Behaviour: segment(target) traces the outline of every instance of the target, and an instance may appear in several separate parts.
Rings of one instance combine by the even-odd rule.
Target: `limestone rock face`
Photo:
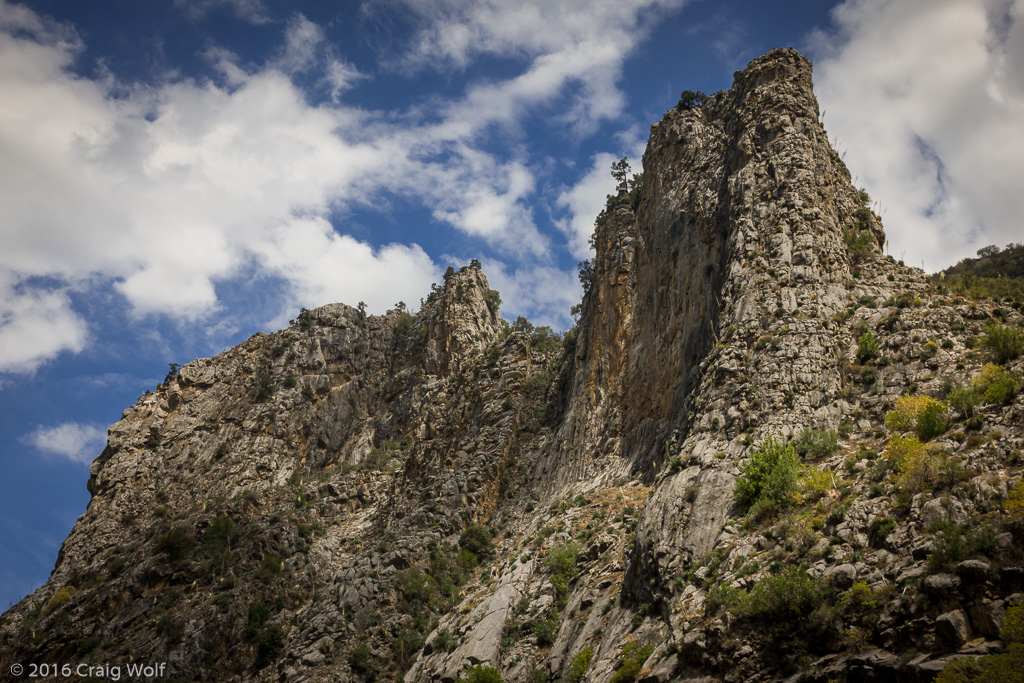
[[[828,141],[817,112],[810,62],[793,50],[773,50],[736,74],[731,90],[674,109],[653,126],[637,188],[625,187],[598,216],[579,323],[562,337],[499,318],[496,298],[477,262],[445,276],[414,314],[402,308],[377,317],[341,303],[301,312],[288,329],[254,337],[214,358],[196,360],[124,412],[90,471],[91,503],[62,546],[49,582],[0,617],[0,671],[17,662],[167,662],[172,678],[207,681],[455,681],[471,666],[492,666],[508,681],[720,681],[931,680],[955,655],[980,656],[1001,650],[1000,631],[1023,601],[1024,527],[1005,500],[1023,485],[1024,394],[941,408],[947,429],[905,454],[889,446],[912,437],[884,418],[904,396],[944,401],[1002,371],[1008,387],[1024,370],[1024,357],[997,368],[977,340],[991,324],[1021,327],[1021,314],[1006,303],[957,296],[883,254],[883,228]],[[803,459],[797,493],[766,514],[744,513],[733,493],[753,454],[770,439],[799,441]]]
[[[850,267],[842,230],[862,204],[842,162],[828,145],[812,91],[810,63],[793,50],[776,50],[750,64],[736,79],[730,92],[717,95],[695,110],[672,112],[653,128],[645,159],[645,200],[639,224],[641,237],[634,332],[647,353],[636,359],[627,404],[635,413],[633,420],[660,419],[689,434],[672,452],[701,466],[699,514],[685,515],[670,485],[648,505],[638,537],[651,548],[635,571],[669,574],[689,560],[708,552],[732,502],[732,471],[749,450],[742,441],[797,434],[805,427],[835,428],[845,412],[837,402],[842,384],[840,372],[846,349],[837,338],[839,327],[831,318],[844,306]],[[768,338],[779,348],[775,354],[755,354],[758,341]]]

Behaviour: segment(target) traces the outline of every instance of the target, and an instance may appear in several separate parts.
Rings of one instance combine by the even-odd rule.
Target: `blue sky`
[[[574,264],[588,256],[587,237],[611,184],[610,162],[627,154],[637,167],[649,127],[674,105],[683,89],[714,91],[730,87],[733,72],[772,47],[792,45],[811,57],[826,128],[857,180],[878,203],[895,255],[931,271],[955,262],[983,245],[1022,241],[1024,153],[1024,0],[849,0],[843,3],[652,0],[480,0],[371,0],[345,3],[202,0],[74,3],[54,0],[20,3],[0,1],[0,409],[0,609],[46,581],[61,541],[87,505],[88,466],[120,412],[163,378],[168,364],[213,355],[257,332],[279,329],[303,306],[365,301],[376,314],[403,300],[414,309],[447,267],[478,258],[504,301],[503,313],[564,329],[580,294]]]

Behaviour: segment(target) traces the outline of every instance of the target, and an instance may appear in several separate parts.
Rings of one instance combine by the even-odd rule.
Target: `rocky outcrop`
[[[683,520],[685,506],[678,505],[681,483],[668,482],[648,507],[638,535],[650,549],[650,555],[637,561],[636,572],[668,576],[710,551],[732,503],[732,486],[738,462],[767,437],[794,435],[806,427],[835,428],[846,411],[839,401],[844,346],[832,316],[844,307],[850,266],[842,231],[862,204],[841,161],[828,144],[812,91],[810,63],[795,51],[770,52],[737,75],[733,88],[693,110],[672,112],[654,128],[645,158],[645,177],[652,171],[651,201],[640,222],[646,248],[637,263],[642,279],[635,335],[646,340],[647,357],[636,363],[633,406],[648,405],[648,416],[666,420],[687,438],[669,451],[698,468],[696,510]],[[772,354],[756,354],[757,345],[767,340],[779,350]],[[674,476],[684,482],[696,475],[691,469]],[[667,260],[671,269],[643,265]]]
[[[1003,649],[1000,634],[1024,592],[1023,521],[1005,502],[1021,486],[1024,400],[1015,386],[1024,358],[996,367],[978,340],[992,324],[1020,327],[1021,313],[1004,303],[956,298],[881,252],[885,233],[821,128],[807,60],[793,50],[773,50],[736,74],[732,88],[697,103],[683,102],[653,127],[638,187],[626,186],[598,217],[579,324],[559,340],[543,328],[506,324],[478,263],[447,274],[414,315],[403,308],[378,317],[340,303],[302,312],[286,331],[256,336],[215,358],[196,360],[125,412],[90,471],[91,505],[64,543],[49,582],[0,618],[0,670],[28,661],[168,662],[173,676],[189,680],[455,681],[470,666],[494,666],[509,681],[571,680],[720,681],[930,680],[955,656],[980,657]],[[746,515],[733,494],[754,453],[771,439],[800,446],[800,486],[773,509]],[[907,396],[936,401],[973,395],[936,413],[949,424],[904,453],[895,447],[915,429],[885,418]]]

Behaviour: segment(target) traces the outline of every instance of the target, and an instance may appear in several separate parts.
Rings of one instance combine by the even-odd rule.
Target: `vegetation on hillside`
[[[950,292],[974,298],[986,298],[1003,301],[1019,310],[1024,303],[1024,243],[1010,243],[1003,250],[993,244],[977,250],[977,258],[964,258],[956,264],[932,276],[933,282]]]

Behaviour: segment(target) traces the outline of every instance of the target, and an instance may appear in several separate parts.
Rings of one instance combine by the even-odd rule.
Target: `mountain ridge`
[[[501,323],[497,300],[477,262],[448,274],[415,314],[397,309],[378,317],[340,303],[302,312],[288,330],[254,337],[215,358],[195,360],[123,414],[90,471],[88,508],[64,543],[48,583],[0,617],[0,666],[37,660],[166,661],[175,680],[484,680],[491,667],[508,681],[929,680],[957,654],[999,656],[1004,615],[1021,601],[1020,520],[1009,503],[1021,485],[1020,355],[985,364],[996,332],[1020,330],[1021,314],[984,301],[947,297],[920,272],[883,257],[884,231],[825,135],[813,93],[810,62],[794,50],[778,49],[752,61],[729,90],[670,112],[653,127],[636,193],[613,196],[598,220],[579,324],[558,343],[545,331]],[[736,491],[768,453],[783,459],[800,447],[803,454],[784,497],[745,509]],[[953,535],[982,534],[989,540],[953,559],[930,560]],[[943,431],[914,436],[928,400],[942,404]],[[800,595],[791,606],[771,602],[773,587]]]

